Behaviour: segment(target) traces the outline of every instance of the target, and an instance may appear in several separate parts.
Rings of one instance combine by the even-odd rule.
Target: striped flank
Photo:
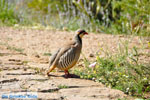
[[[60,57],[59,64],[59,68],[64,70],[70,67],[70,66],[75,59],[75,52],[74,48],[72,48],[66,52],[65,53],[65,54]]]

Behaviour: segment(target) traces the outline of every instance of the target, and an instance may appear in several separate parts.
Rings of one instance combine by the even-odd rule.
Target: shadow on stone
[[[49,74],[48,77],[63,77],[65,78],[67,77],[64,75],[55,75]],[[74,74],[70,74],[70,76],[68,77],[67,78],[76,78],[80,78],[80,76]]]
[[[50,92],[55,92],[59,90],[59,88],[57,88],[53,89],[43,90],[37,91],[40,92],[45,92],[43,93]]]
[[[5,75],[35,75],[35,73],[8,73]]]
[[[61,76],[53,75],[49,74],[48,77],[59,77]]]
[[[61,89],[66,89],[73,88],[77,88],[86,87],[84,86],[69,86],[66,88],[57,88],[53,89],[41,90],[37,92],[44,92],[42,93],[50,92],[48,93],[59,91]]]
[[[83,86],[68,86],[68,88],[81,88]]]
[[[0,83],[6,83],[10,82],[19,81],[19,79],[13,78],[14,79],[10,79],[6,80],[8,79],[0,81]]]
[[[47,79],[30,79],[32,80],[42,82],[49,80]]]
[[[74,74],[70,74],[70,77],[67,78],[80,78],[80,76]],[[62,77],[66,78],[65,75],[62,75]]]

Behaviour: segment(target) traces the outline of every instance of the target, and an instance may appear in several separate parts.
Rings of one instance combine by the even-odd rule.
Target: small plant
[[[61,89],[70,88],[68,86],[64,85],[60,85],[62,84],[58,85],[58,88]]]
[[[24,50],[25,49],[13,47],[9,46],[7,46],[7,49],[15,51],[22,53]]]
[[[30,61],[23,61],[22,63],[25,65]]]
[[[136,96],[143,97],[145,93],[150,92],[150,66],[148,65],[143,64],[139,63],[139,52],[137,48],[135,47],[134,47],[131,49],[129,49],[127,43],[123,44],[123,46],[119,46],[118,53],[112,55],[111,52],[105,51],[105,57],[101,57],[98,53],[96,59],[96,60],[97,61],[91,64],[90,63],[86,58],[84,61],[85,67],[81,69],[75,69],[73,72],[78,75],[80,75],[81,78],[90,79],[95,81],[100,82],[110,87],[121,90],[122,91],[127,94]]]
[[[113,34],[130,34],[146,36],[150,36],[150,27],[149,23],[150,23],[149,17],[150,13],[149,0],[37,0],[21,1],[13,0],[15,1],[5,0],[0,0],[0,24],[9,25],[13,25],[16,27],[20,25],[34,25],[42,27],[50,27],[53,29],[73,30],[77,30],[79,28],[83,28],[87,30],[87,31],[98,32],[103,32]]]
[[[0,22],[5,23],[3,24],[11,25],[15,24],[19,22],[19,18],[18,17],[16,13],[15,15],[14,8],[13,6],[8,4],[8,1],[4,0],[0,0],[1,4],[0,2]]]
[[[2,53],[0,53],[0,56],[4,56],[4,54]]]
[[[45,73],[42,73],[46,71],[42,68],[34,67],[30,66],[29,65],[27,69],[31,69],[35,71],[36,75],[37,74],[43,75]]]
[[[51,56],[53,54],[49,53],[45,53],[42,55],[47,56]]]
[[[89,31],[98,32],[102,32],[114,34],[133,34],[137,35],[148,36],[150,35],[149,24],[150,7],[149,6],[150,1],[148,0],[136,1],[138,0],[85,0],[55,0],[57,1],[51,0],[46,0],[42,1],[36,0],[30,0],[32,1],[27,3],[29,4],[27,5],[29,9],[33,10],[33,13],[31,13],[32,18],[35,22],[40,23],[45,26],[49,25],[55,28],[61,29],[74,30],[78,29],[79,28],[83,28]],[[38,14],[40,13],[41,15]]]
[[[0,72],[4,69],[0,68]]]
[[[22,53],[23,53],[24,49],[20,48],[13,47],[8,44],[9,43],[4,43],[0,42],[0,45],[6,46],[7,48],[7,49],[15,51]],[[4,56],[3,55],[3,54],[0,53],[0,55]]]

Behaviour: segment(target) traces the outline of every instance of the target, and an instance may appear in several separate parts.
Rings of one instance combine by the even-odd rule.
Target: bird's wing
[[[76,44],[76,42],[75,41],[71,41],[64,45],[65,48],[75,46]]]
[[[57,63],[61,56],[70,50],[70,49],[75,47],[76,43],[76,42],[73,41],[65,45],[61,48],[56,51],[52,56],[51,58],[49,68],[52,64],[55,65]]]
[[[63,46],[59,51],[56,57],[55,56],[56,63],[58,61],[61,56],[70,50],[70,49],[75,47],[76,43],[77,42],[72,41],[74,42],[71,42]]]
[[[51,66],[59,52],[60,52],[60,48],[51,56],[50,61],[50,65],[48,66]]]
[[[69,43],[63,46],[65,47],[61,48],[61,50],[58,56],[59,59],[63,54],[64,54],[70,50],[70,49],[75,47],[76,43],[77,42],[71,42]]]

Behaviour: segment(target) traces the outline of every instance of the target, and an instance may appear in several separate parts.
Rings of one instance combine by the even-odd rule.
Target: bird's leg
[[[51,66],[49,70],[48,69],[47,74],[48,76],[50,72],[55,69],[55,66]]]
[[[65,72],[65,78],[71,77],[68,70],[63,71]]]

